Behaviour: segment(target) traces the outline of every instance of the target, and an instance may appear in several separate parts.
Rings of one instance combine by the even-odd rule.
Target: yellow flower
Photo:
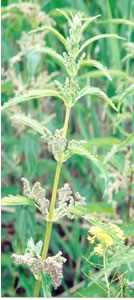
[[[114,242],[113,238],[106,233],[103,229],[98,226],[92,226],[90,230],[90,232],[93,236],[97,238],[101,241],[107,246],[111,246],[115,243]]]
[[[104,229],[98,226],[91,226],[89,232],[92,236],[91,238],[89,234],[87,238],[90,242],[90,243],[94,243],[96,237],[100,242],[100,244],[94,249],[96,253],[101,253],[102,249],[101,247],[101,243],[102,243],[104,247],[110,247],[114,245],[117,245],[116,239],[115,239],[109,234],[105,232],[105,227]],[[115,235],[115,237],[121,240],[124,240],[124,234],[122,230],[116,225],[112,224],[110,224],[109,227],[109,233],[111,229],[112,236],[113,235]],[[102,223],[102,227],[104,225],[106,225]]]
[[[101,244],[97,244],[99,245],[95,247],[94,250],[97,254],[103,254],[102,244],[101,246]]]
[[[92,245],[94,242],[94,238],[89,236],[87,238],[90,242]]]

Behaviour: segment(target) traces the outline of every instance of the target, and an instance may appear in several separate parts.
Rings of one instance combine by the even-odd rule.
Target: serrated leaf
[[[81,32],[85,32],[84,31],[90,23],[102,15],[98,15],[93,17],[88,18],[86,22],[84,23],[82,27]]]
[[[72,206],[71,205],[68,209],[69,212],[73,213],[78,216],[82,216],[81,217],[86,215],[90,213],[90,214],[92,213],[96,213],[113,214],[114,212],[114,210],[112,206],[104,203],[97,202],[95,203],[91,203],[87,205],[81,206],[76,205]]]
[[[119,109],[121,104],[126,96],[131,93],[134,92],[134,84],[132,85],[125,90],[123,94],[119,97],[120,99],[118,103],[118,109]]]
[[[15,195],[8,195],[10,196],[5,196],[7,197],[2,198],[1,203],[2,206],[11,205],[35,205],[35,202],[31,199],[30,199],[27,197],[19,195],[13,196]]]
[[[40,241],[36,243],[35,248],[36,252],[40,255],[43,245],[43,241],[40,240]]]
[[[85,48],[86,47],[93,42],[100,39],[105,38],[114,38],[121,39],[125,40],[125,38],[121,37],[116,34],[100,34],[102,35],[98,35],[94,37],[89,39],[84,43],[83,44],[80,49],[78,53],[79,56],[80,52],[84,50]]]
[[[35,244],[37,245],[35,245],[32,237],[30,237],[27,243],[27,250],[29,251],[30,250],[34,251],[36,255],[40,255],[42,249],[43,243],[44,242],[40,240],[40,241]]]
[[[55,61],[61,66],[61,65],[64,66],[65,70],[66,68],[64,61],[64,58],[60,55],[54,50],[50,48],[46,47],[42,48],[44,47],[40,48],[35,48],[35,50],[31,52],[38,52],[42,53],[47,54],[54,58]]]
[[[65,12],[65,11],[60,9],[56,9],[56,11],[57,11],[66,18],[69,23],[70,20],[68,16]]]
[[[46,30],[50,31],[55,34],[55,35],[64,45],[66,48],[66,41],[64,37],[62,37],[64,36],[60,34],[57,30],[50,26],[45,25],[47,26],[42,26],[37,28],[37,29],[30,31],[29,34],[37,32]]]
[[[28,240],[27,245],[27,250],[29,251],[30,250],[35,251],[35,245],[32,237],[31,236]]]
[[[109,80],[113,80],[112,79],[109,73],[109,72],[105,66],[104,66],[99,62],[95,60],[83,60],[81,64],[80,63],[80,67],[87,66],[92,66],[97,68],[102,71]]]
[[[83,144],[83,145],[75,147],[73,145],[72,149],[70,146],[70,152],[71,154],[75,154],[87,157],[89,159],[98,167],[103,174],[105,180],[106,188],[105,193],[108,187],[109,180],[108,175],[108,170],[107,170],[105,165],[102,159],[96,154],[91,151],[88,147]]]
[[[45,90],[33,90],[26,94],[14,97],[13,99],[7,102],[2,106],[2,110],[4,110],[9,107],[13,105],[14,105],[24,102],[34,99],[45,97],[52,96],[60,98],[63,102],[64,100],[64,98],[55,90],[47,89],[43,89]]]
[[[122,71],[116,70],[112,70],[110,69],[108,70],[110,75],[114,77],[126,79],[128,81],[132,83],[134,82],[134,79],[132,77],[128,77],[126,73]],[[95,78],[104,77],[104,73],[101,71],[95,71],[97,70],[93,71],[87,72],[86,73],[79,76],[79,80],[89,78],[87,77]]]
[[[84,140],[86,141],[82,140],[81,145],[83,145],[87,147],[91,147],[98,146],[98,147],[105,146],[109,146],[117,144],[120,144],[121,143],[120,139],[113,137],[96,137],[98,138],[94,138],[88,141]]]
[[[36,120],[35,120],[28,116],[16,114],[17,115],[15,115],[11,118],[22,123],[28,126],[42,135],[46,135],[45,134],[47,130],[49,134],[50,133],[49,130]]]
[[[79,97],[76,99],[78,100],[82,97],[86,95],[95,95],[101,98],[107,102],[114,110],[118,111],[118,110],[108,96],[102,91],[98,88],[94,87],[89,88],[87,87],[83,88],[80,92]]]

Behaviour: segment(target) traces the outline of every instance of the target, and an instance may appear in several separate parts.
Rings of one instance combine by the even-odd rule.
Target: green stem
[[[107,287],[108,298],[110,298],[110,291],[108,279],[107,272],[105,272],[105,279]],[[104,269],[106,269],[106,249],[104,249],[103,259]]]
[[[51,201],[49,214],[47,224],[45,235],[44,245],[43,247],[42,256],[42,260],[45,260],[47,256],[51,234],[53,222],[54,207],[55,207],[56,196],[59,180],[62,163],[62,159],[61,162],[58,162],[57,165],[55,177],[53,189]],[[66,136],[68,125],[70,113],[70,107],[67,106],[66,109],[66,113],[64,125],[63,132],[63,136],[66,137]],[[34,291],[33,297],[38,297],[40,289],[41,280],[41,276],[39,273],[39,280],[36,281],[36,283]]]
[[[65,119],[63,132],[63,136],[66,137],[68,126],[69,119],[70,113],[70,108],[68,105],[66,109],[66,114]]]

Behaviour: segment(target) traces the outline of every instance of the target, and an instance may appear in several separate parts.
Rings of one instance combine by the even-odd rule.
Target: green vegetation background
[[[38,180],[47,190],[50,199],[56,165],[55,161],[47,150],[47,145],[41,142],[39,137],[27,128],[23,129],[14,127],[6,111],[2,116],[2,195],[22,193],[21,176],[25,177],[33,183]],[[24,253],[28,238],[32,236],[35,242],[44,239],[45,225],[39,212],[35,212],[35,207],[3,207],[2,212],[2,296],[14,297],[15,296],[28,297],[32,296],[35,281],[31,273],[23,266],[16,266],[10,258],[12,253]],[[83,259],[82,254],[86,257],[91,253],[92,249],[87,240],[87,225],[81,220],[70,221],[66,219],[53,227],[49,253],[55,255],[60,249],[68,260],[64,268],[64,278],[61,286],[57,291],[53,291],[53,296],[72,296],[78,288],[86,286],[82,294],[89,297],[106,297],[105,292],[94,284],[91,291],[87,286],[89,279],[85,277],[83,272],[94,271],[92,267]],[[70,139],[87,139],[109,136],[117,138],[122,142],[126,137],[124,132],[130,133],[134,130],[133,105],[133,99],[130,94],[125,100],[124,110],[125,116],[121,118],[112,108],[106,106],[95,97],[86,97],[76,105],[71,114],[68,137]],[[129,86],[133,74],[134,62],[132,58],[122,63],[122,59],[127,53],[121,40],[106,39],[95,42],[87,50],[87,56],[101,62],[112,71],[112,83],[94,68],[82,69],[79,78],[81,88],[89,84],[99,87],[111,97],[121,93]],[[104,184],[97,167],[86,159],[78,156],[73,156],[63,166],[60,179],[60,188],[66,181],[70,184],[75,192],[79,192],[86,197],[87,204],[91,204],[91,210],[93,214],[98,211],[102,215],[108,212],[111,219],[112,211],[107,204],[108,198],[103,198]],[[56,8],[83,12],[87,17],[101,14],[100,20],[105,20],[111,18],[119,18],[133,20],[134,0],[67,0],[41,0],[35,2],[40,4],[42,10],[55,20],[57,29],[67,37],[67,24],[65,19],[57,14]],[[44,57],[40,55],[29,58],[26,52],[23,62],[15,65],[16,79],[18,83],[12,80],[2,80],[2,105],[14,96],[22,76],[24,82],[28,83],[33,76],[39,75],[41,71],[46,70],[49,75],[56,71],[55,78],[49,80],[53,84],[54,79],[63,81],[66,75],[49,56]],[[2,20],[2,69],[7,70],[9,66],[9,60],[18,53],[19,49],[18,43],[23,33],[31,30],[30,24],[22,14],[16,14],[16,17]],[[49,129],[54,132],[56,128],[62,128],[64,117],[64,109],[60,100],[49,98],[22,104],[21,108],[24,113],[28,112],[35,118],[46,123]],[[115,32],[133,42],[134,36],[133,27],[123,24],[101,24],[98,19],[86,29],[85,35],[86,39],[98,34]],[[126,190],[121,190],[113,199],[118,202],[118,212],[126,227],[128,237],[133,235],[132,219],[126,224],[127,215]],[[63,52],[62,45],[51,33],[45,36],[46,46],[53,48],[59,53]],[[114,157],[114,164],[119,171],[123,173],[124,153],[121,152]],[[111,148],[111,145],[103,147],[96,147],[97,153],[104,157]],[[8,5],[19,2],[2,0],[2,9]],[[98,258],[94,256],[93,261],[97,264]],[[41,80],[46,82],[48,74]],[[130,82],[125,77],[130,76]],[[134,276],[130,281],[134,281]]]

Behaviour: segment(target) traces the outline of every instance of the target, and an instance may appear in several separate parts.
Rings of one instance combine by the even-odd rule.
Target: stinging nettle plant
[[[106,183],[106,192],[108,185],[108,171],[102,159],[97,155],[91,151],[88,141],[80,140],[67,141],[67,132],[69,124],[70,111],[79,99],[87,95],[94,95],[105,100],[115,111],[119,111],[114,104],[106,94],[97,87],[88,87],[80,88],[77,76],[80,69],[85,66],[92,66],[97,68],[103,72],[110,81],[111,77],[106,67],[96,60],[86,59],[86,53],[82,53],[85,48],[93,42],[102,38],[122,38],[115,34],[103,34],[93,37],[81,44],[83,37],[83,33],[87,26],[100,15],[86,19],[81,12],[69,18],[63,11],[58,11],[67,19],[69,28],[69,34],[66,40],[56,29],[50,26],[42,26],[30,32],[30,34],[46,30],[51,32],[58,38],[65,48],[63,55],[58,54],[55,50],[47,47],[41,48],[35,48],[32,52],[40,52],[49,55],[66,71],[67,76],[63,85],[59,81],[55,81],[56,89],[43,89],[31,90],[26,94],[17,96],[3,105],[2,110],[6,110],[12,106],[20,103],[47,96],[51,96],[59,98],[65,104],[65,119],[63,128],[57,130],[53,133],[36,120],[32,119],[29,115],[17,114],[12,117],[16,122],[20,122],[28,126],[40,134],[42,138],[48,143],[48,149],[52,154],[57,163],[51,201],[46,198],[46,191],[41,186],[39,182],[36,182],[31,189],[28,179],[22,178],[23,188],[23,196],[19,195],[15,196],[10,196],[2,198],[2,205],[35,205],[41,212],[47,224],[46,228],[44,244],[40,241],[35,245],[32,238],[28,241],[26,250],[24,255],[13,254],[12,257],[17,264],[23,264],[27,265],[37,281],[34,292],[34,298],[39,295],[41,280],[44,275],[49,274],[55,289],[61,284],[63,264],[67,261],[62,255],[61,251],[54,256],[48,257],[49,244],[51,236],[52,226],[57,220],[66,216],[71,219],[79,215],[78,211],[85,205],[85,198],[81,196],[77,191],[73,197],[72,191],[68,183],[65,183],[63,187],[58,190],[59,181],[62,164],[74,154],[85,156],[94,162],[102,172]],[[57,203],[55,208],[56,201]]]

